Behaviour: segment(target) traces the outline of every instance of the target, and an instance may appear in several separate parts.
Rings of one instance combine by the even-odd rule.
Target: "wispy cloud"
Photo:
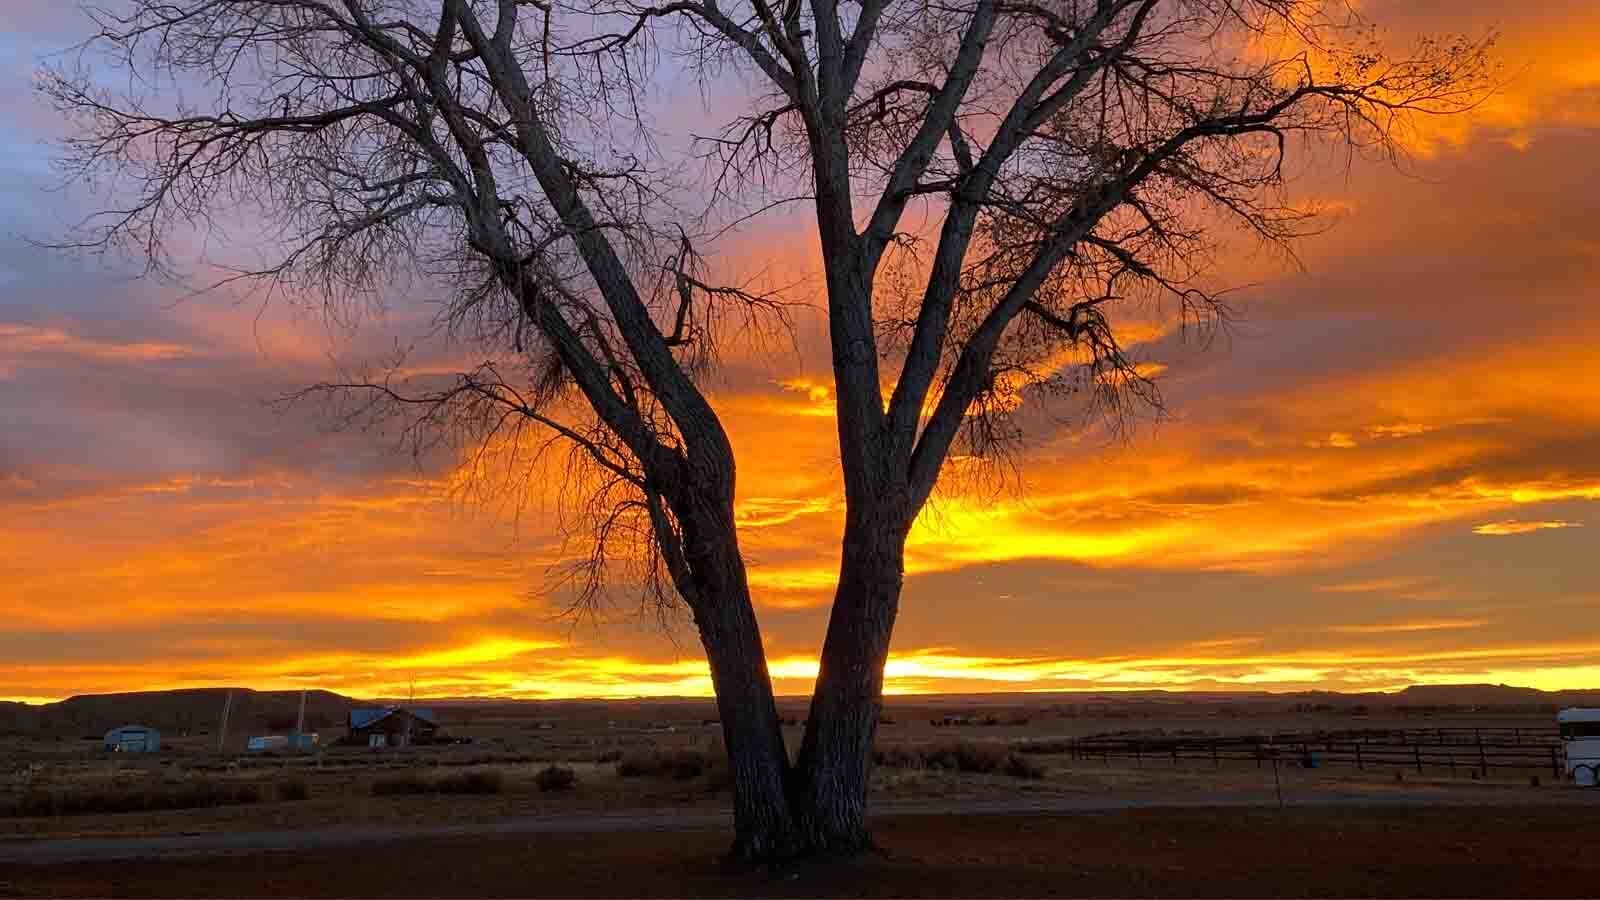
[[[1422,632],[1447,631],[1480,628],[1490,624],[1489,619],[1435,619],[1427,620],[1404,621],[1368,624],[1333,626],[1330,631],[1343,634],[1404,634]]]
[[[60,328],[0,322],[0,367],[13,366],[25,358],[49,356],[120,362],[146,362],[188,358],[198,354],[194,348],[170,342],[152,341],[122,342],[84,337]]]
[[[1562,520],[1538,521],[1505,520],[1477,525],[1473,530],[1474,534],[1495,536],[1518,535],[1540,531],[1582,527],[1582,523]]]

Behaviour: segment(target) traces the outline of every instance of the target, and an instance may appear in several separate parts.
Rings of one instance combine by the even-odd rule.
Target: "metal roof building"
[[[438,721],[431,709],[391,706],[378,708],[354,709],[349,712],[347,741],[375,747],[386,746],[403,746],[413,743],[425,743],[433,739],[439,728]]]
[[[118,752],[154,752],[159,751],[161,744],[160,732],[155,729],[139,725],[127,725],[107,731],[104,736],[104,748],[109,751]]]

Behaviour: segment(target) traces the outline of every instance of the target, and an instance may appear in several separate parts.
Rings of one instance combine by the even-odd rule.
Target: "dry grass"
[[[138,789],[37,788],[29,791],[6,811],[11,815],[27,817],[103,814],[204,808],[258,803],[262,799],[260,790],[255,784],[197,781],[175,786],[163,786]]]
[[[1020,778],[1036,779],[1044,777],[1045,771],[1043,767],[1001,745],[964,741],[954,741],[924,745],[892,745],[875,750],[874,761],[877,766],[887,769],[899,769],[945,771],[979,774],[1002,774]]]
[[[379,778],[372,783],[371,790],[373,796],[387,796],[429,794],[500,794],[504,787],[504,778],[500,772],[492,770],[480,770],[429,777],[413,772]]]
[[[616,763],[616,773],[623,778],[643,777],[670,778],[678,780],[688,780],[700,777],[710,771],[720,762],[710,754],[696,750],[653,750],[626,754]]]

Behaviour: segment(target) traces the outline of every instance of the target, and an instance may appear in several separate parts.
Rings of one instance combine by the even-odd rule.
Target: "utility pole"
[[[415,680],[413,677],[409,682],[408,704],[405,714],[405,728],[403,745],[409,748],[411,745],[411,717],[413,714],[415,686]]]
[[[232,694],[230,690],[226,695],[225,703],[223,709],[219,730],[218,745],[217,749],[221,753],[225,748],[226,731],[231,708]]]

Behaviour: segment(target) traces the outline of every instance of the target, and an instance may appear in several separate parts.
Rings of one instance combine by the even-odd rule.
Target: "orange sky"
[[[1587,0],[1365,2],[1364,11],[1399,30],[1500,31],[1510,83],[1476,113],[1424,127],[1408,174],[1378,164],[1302,175],[1297,192],[1336,211],[1333,230],[1302,245],[1303,271],[1247,254],[1223,261],[1222,280],[1256,285],[1240,295],[1238,328],[1207,348],[1184,343],[1153,314],[1136,351],[1159,371],[1171,418],[1121,441],[1043,423],[1032,432],[1020,486],[970,478],[951,482],[912,536],[890,690],[1389,689],[1420,682],[1493,681],[1547,688],[1600,687],[1600,374],[1600,55],[1600,10]],[[330,434],[314,409],[273,410],[264,401],[415,334],[427,298],[393,299],[391,316],[342,331],[284,305],[178,298],[176,290],[126,278],[114,265],[43,255],[17,238],[70,220],[72,199],[50,194],[42,141],[55,126],[23,91],[0,98],[0,183],[16,201],[0,212],[0,694],[49,700],[79,692],[221,684],[419,695],[612,696],[709,693],[693,632],[638,621],[622,596],[602,623],[559,620],[565,598],[546,570],[582,548],[563,544],[538,483],[521,509],[464,495],[446,460],[416,464],[378,434]],[[813,315],[793,352],[737,354],[714,388],[739,453],[742,537],[780,692],[807,690],[835,571],[841,510],[828,375]],[[815,284],[816,258],[804,219],[774,220],[736,236],[717,260],[724,268]],[[81,27],[67,10],[38,9],[0,39],[14,83]]]

